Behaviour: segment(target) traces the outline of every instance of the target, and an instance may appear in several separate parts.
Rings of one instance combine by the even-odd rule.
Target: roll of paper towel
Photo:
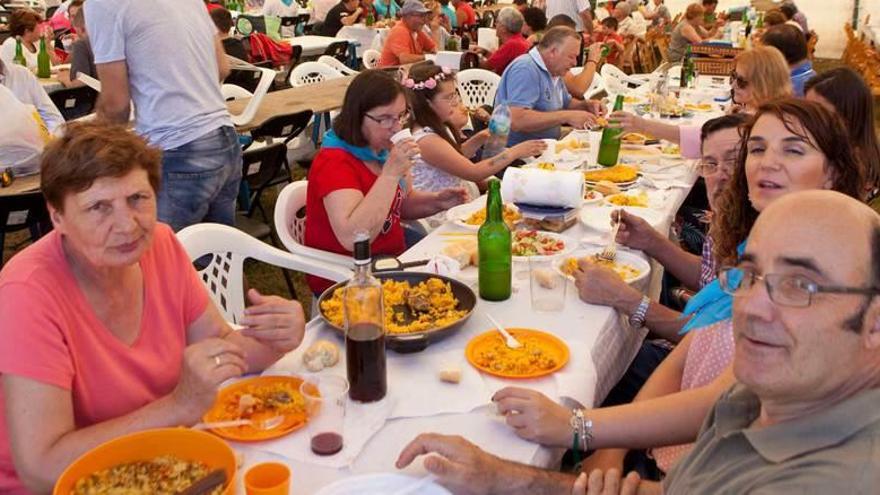
[[[505,200],[517,203],[524,203],[542,206],[565,207],[577,208],[582,205],[584,194],[584,177],[580,171],[552,171],[537,169],[525,169],[509,167],[505,172],[502,182],[502,195]]]

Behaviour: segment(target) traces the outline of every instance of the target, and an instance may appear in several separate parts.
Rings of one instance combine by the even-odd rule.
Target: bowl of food
[[[457,280],[448,277],[427,273],[402,271],[374,274],[382,282],[385,315],[386,347],[400,353],[422,352],[429,345],[457,331],[471,315],[477,300],[475,293],[468,286]],[[324,291],[317,302],[321,316],[329,326],[344,335],[344,318],[342,304],[343,288],[347,282],[340,282]]]
[[[511,246],[512,256],[514,261],[527,261],[531,257],[543,257],[547,258],[564,254],[573,250],[577,243],[576,241],[567,236],[560,234],[527,229],[520,229],[512,232]]]
[[[562,340],[552,334],[537,330],[521,328],[505,328],[523,346],[514,349],[507,346],[504,337],[494,328],[471,339],[466,347],[465,354],[468,361],[477,369],[485,373],[506,378],[524,379],[545,376],[560,370],[569,360],[569,348]]]
[[[203,417],[203,421],[210,423],[230,422],[241,420],[250,420],[251,424],[221,427],[211,430],[217,435],[230,440],[246,442],[263,441],[281,437],[300,429],[307,423],[306,401],[299,389],[304,380],[295,376],[274,376],[268,375],[239,380],[225,387],[219,391],[214,404]]]
[[[604,196],[602,193],[594,189],[586,188],[584,196],[584,206],[592,205],[596,205],[602,203]]]
[[[478,230],[486,220],[486,198],[480,198],[472,202],[456,206],[448,210],[446,214],[447,220],[454,223],[459,226],[472,230]],[[503,209],[503,218],[508,227],[512,229],[523,217],[518,208],[512,203],[505,203]]]
[[[583,260],[612,269],[624,282],[635,287],[644,288],[651,271],[650,265],[647,260],[635,253],[620,249],[617,250],[614,261],[609,261],[601,258],[597,255],[602,252],[603,247],[596,246],[591,248],[585,248],[559,258],[556,262],[556,269],[571,280],[574,280],[574,274],[579,268],[579,262]]]
[[[196,483],[208,479],[222,481],[214,490],[206,492],[211,495],[233,495],[235,491],[236,458],[234,452],[226,442],[210,433],[184,428],[163,428],[134,433],[105,442],[82,455],[65,469],[54,486],[53,495],[81,495],[103,493],[180,493]]]

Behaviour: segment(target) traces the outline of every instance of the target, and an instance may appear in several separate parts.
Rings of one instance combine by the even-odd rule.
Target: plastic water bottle
[[[486,159],[501,153],[507,146],[508,135],[510,131],[511,117],[509,106],[503,103],[496,106],[493,112],[488,126],[489,134],[489,138],[483,147],[482,158]]]

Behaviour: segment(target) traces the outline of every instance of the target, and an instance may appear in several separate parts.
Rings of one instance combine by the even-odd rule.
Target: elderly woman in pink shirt
[[[6,406],[0,410],[0,493],[14,494],[49,492],[63,469],[84,452],[105,441],[140,429],[195,424],[213,403],[219,385],[228,379],[263,369],[300,344],[305,324],[299,304],[250,290],[243,331],[232,331],[208,296],[187,255],[169,227],[156,221],[156,198],[160,173],[160,153],[123,127],[97,123],[69,125],[65,136],[57,139],[45,149],[41,172],[42,187],[55,230],[14,257],[0,274],[0,380],[0,398]]]

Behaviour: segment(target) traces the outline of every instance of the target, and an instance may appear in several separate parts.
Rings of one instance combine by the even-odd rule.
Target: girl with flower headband
[[[436,66],[433,62],[424,62],[412,66],[403,80],[403,86],[407,89],[413,114],[413,139],[419,144],[420,156],[416,158],[412,171],[414,190],[436,191],[451,187],[467,187],[473,196],[478,194],[477,185],[504,169],[516,160],[542,153],[546,146],[541,140],[523,142],[491,158],[474,163],[471,159],[485,143],[489,135],[487,130],[482,131],[467,140],[462,140],[458,131],[461,125],[462,108],[456,88],[455,76],[449,68]]]

